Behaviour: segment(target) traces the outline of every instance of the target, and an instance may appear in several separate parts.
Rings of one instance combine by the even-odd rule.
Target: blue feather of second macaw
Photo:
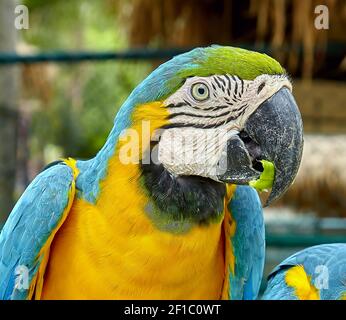
[[[265,292],[261,298],[261,299],[266,300],[297,300],[297,296],[295,294],[295,290],[291,287],[287,287],[285,284],[285,272],[282,270],[276,274],[275,277],[271,278],[267,285],[266,291]]]
[[[235,234],[231,241],[233,247],[235,258],[235,275],[230,274],[230,296],[231,300],[240,299],[252,300],[257,298],[262,278],[264,265],[265,253],[265,234],[262,207],[257,192],[252,188],[248,186],[237,186],[235,193],[230,204],[230,208],[232,216],[236,224],[236,229]]]

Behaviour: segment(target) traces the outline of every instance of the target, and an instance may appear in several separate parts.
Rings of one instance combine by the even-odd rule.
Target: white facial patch
[[[185,128],[172,128],[164,131],[160,139],[158,153],[158,159],[168,171],[175,175],[194,175],[211,178],[217,181],[217,176],[226,172],[227,168],[225,165],[228,161],[221,161],[227,154],[227,142],[231,136],[236,134],[237,132],[220,129],[207,129]]]

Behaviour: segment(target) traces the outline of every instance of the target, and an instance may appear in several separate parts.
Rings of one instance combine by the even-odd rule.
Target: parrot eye
[[[209,97],[209,90],[207,86],[203,83],[196,83],[192,86],[191,93],[193,98],[197,101],[204,101],[208,99]]]

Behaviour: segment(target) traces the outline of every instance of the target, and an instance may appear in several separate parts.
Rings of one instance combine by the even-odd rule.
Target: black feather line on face
[[[221,117],[226,115],[229,114],[229,111],[222,113],[218,115],[204,115],[194,114],[182,112],[171,114],[168,117],[167,115],[167,119],[172,119],[179,116],[185,116],[194,118],[198,118],[213,119]],[[222,108],[226,107],[227,108],[229,107],[227,106],[223,106]]]
[[[229,107],[233,105],[231,104],[230,103],[226,101],[229,105],[216,106],[214,107],[202,108],[195,106],[193,106],[191,107],[197,110],[204,111],[208,111],[213,110],[211,111],[216,111],[228,108],[231,108]]]
[[[208,124],[210,125],[204,124],[196,124],[178,123],[172,123],[170,124],[169,124],[162,126],[162,129],[180,128],[194,128],[207,129],[214,128],[215,126],[215,124]]]
[[[246,103],[243,105],[242,105],[239,107],[231,111],[233,112],[242,111],[247,107],[248,107],[248,104]]]
[[[217,79],[224,85],[222,86],[226,86],[226,83],[224,79],[220,76],[217,77]]]
[[[244,81],[241,79],[240,78],[241,84],[241,96],[244,92]]]
[[[215,77],[214,79],[217,86],[222,90],[223,90],[223,88],[221,82]]]
[[[235,86],[234,93],[236,97],[238,94],[238,85],[237,80],[233,75],[232,78],[234,80]]]
[[[184,101],[187,105],[191,107],[192,106],[191,103],[190,103],[184,99]]]
[[[187,106],[187,103],[179,102],[181,103],[173,104],[173,103],[166,106],[166,108],[178,108],[182,107]]]
[[[229,93],[232,87],[231,80],[229,76],[227,75],[224,76],[226,77],[228,84],[228,91]]]

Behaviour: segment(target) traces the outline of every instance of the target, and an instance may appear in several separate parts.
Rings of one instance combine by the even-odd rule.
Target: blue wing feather
[[[19,289],[15,287],[16,273],[17,266],[25,266],[29,272],[29,284],[33,280],[39,267],[42,257],[38,257],[40,252],[49,237],[56,229],[64,215],[65,210],[68,206],[70,198],[73,194],[74,188],[74,181],[73,170],[68,166],[63,163],[51,167],[42,172],[36,177],[23,194],[15,206],[0,234],[0,299],[28,299],[29,289]]]
[[[235,193],[229,206],[232,216],[236,223],[236,229],[234,237],[231,240],[235,257],[235,271],[234,275],[230,274],[230,299],[241,299],[252,300],[257,298],[263,273],[265,254],[265,236],[263,216],[261,203],[257,193],[254,189],[248,186],[237,186]]]

